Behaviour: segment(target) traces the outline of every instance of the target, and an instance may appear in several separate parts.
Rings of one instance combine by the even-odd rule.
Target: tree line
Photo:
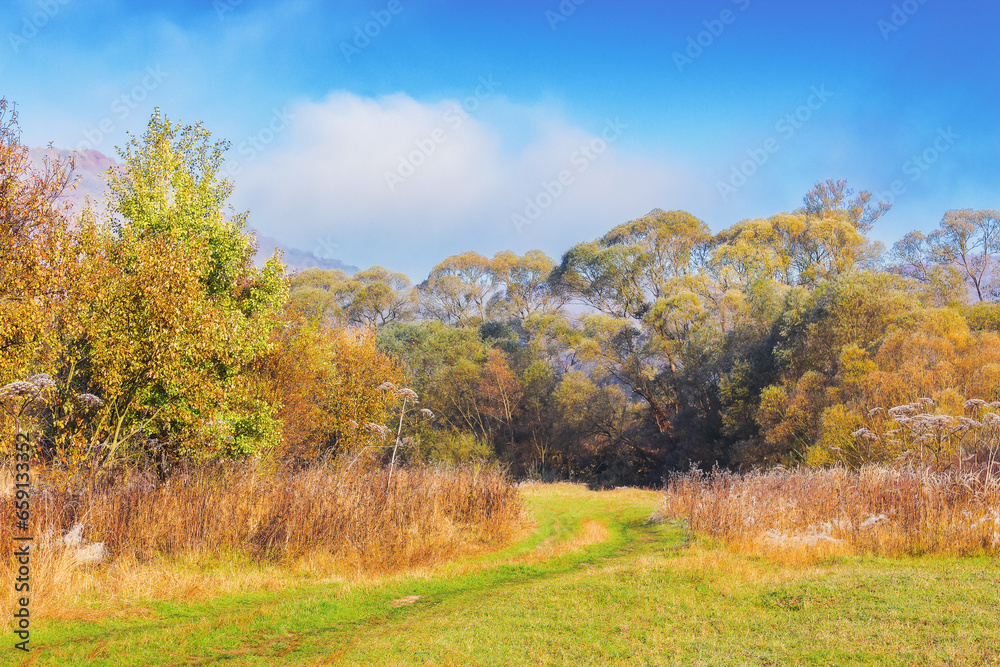
[[[472,251],[445,258],[420,285],[379,266],[352,274],[314,269],[288,275],[277,254],[257,269],[245,215],[226,208],[233,185],[219,175],[225,150],[201,125],[185,126],[154,113],[146,132],[121,149],[121,168],[110,172],[108,206],[73,213],[59,202],[71,182],[71,163],[31,164],[19,140],[15,110],[0,105],[0,371],[7,431],[31,423],[40,454],[56,465],[107,465],[120,460],[152,460],[163,469],[187,459],[260,456],[292,461],[393,446],[403,458],[451,462],[483,457],[499,458],[520,475],[573,476],[604,484],[655,483],[668,471],[694,465],[741,467],[797,464],[854,466],[906,456],[901,446],[871,445],[878,411],[924,399],[938,412],[960,415],[970,399],[1000,401],[999,282],[992,276],[1000,229],[997,211],[949,210],[933,233],[912,232],[888,250],[867,236],[890,207],[838,180],[818,182],[795,210],[739,223],[715,233],[689,212],[656,210],[569,249],[557,262],[540,251],[483,256]],[[402,439],[403,386],[416,392],[424,412],[411,411]]]

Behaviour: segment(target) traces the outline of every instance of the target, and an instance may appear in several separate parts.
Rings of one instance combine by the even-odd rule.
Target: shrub
[[[355,330],[301,322],[278,334],[275,351],[263,362],[260,371],[266,378],[268,396],[281,407],[277,413],[284,425],[283,444],[279,454],[299,458],[311,458],[334,451],[342,451],[364,445],[365,439],[352,424],[387,424],[394,402],[393,396],[377,389],[384,383],[403,384],[405,375],[402,365],[392,357],[378,349],[375,330]]]

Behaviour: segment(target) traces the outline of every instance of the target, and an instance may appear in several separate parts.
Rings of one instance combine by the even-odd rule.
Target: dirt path
[[[110,619],[96,623],[65,623],[37,633],[33,642],[38,648],[24,664],[126,665],[211,664],[466,664],[473,662],[507,664],[493,645],[484,644],[499,619],[516,622],[518,613],[542,600],[551,605],[557,624],[567,595],[565,587],[591,571],[604,570],[649,551],[678,543],[681,534],[646,522],[656,503],[656,493],[630,490],[596,493],[571,485],[538,485],[523,488],[527,504],[537,526],[528,537],[498,553],[371,585],[327,585],[219,599],[196,605],[155,603],[157,620]],[[512,631],[532,634],[540,630],[531,624]]]

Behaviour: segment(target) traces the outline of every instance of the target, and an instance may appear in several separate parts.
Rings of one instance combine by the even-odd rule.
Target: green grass
[[[680,526],[647,524],[658,497],[652,492],[622,490],[599,493],[564,485],[526,487],[524,497],[539,527],[530,536],[504,551],[425,572],[362,585],[314,584],[277,592],[260,592],[196,604],[150,603],[151,617],[106,618],[95,622],[38,622],[32,635],[34,650],[21,664],[124,665],[222,664],[243,665],[423,664],[430,665],[788,665],[964,665],[999,664],[1000,564],[988,559],[881,559],[843,558],[813,566],[788,566],[732,554],[702,542],[688,543]],[[392,601],[407,596],[421,596],[410,606],[392,606]],[[597,543],[573,543],[582,534],[607,538]],[[18,654],[5,647],[4,660],[17,665]]]

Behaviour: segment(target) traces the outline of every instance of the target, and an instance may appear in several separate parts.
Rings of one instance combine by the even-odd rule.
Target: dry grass
[[[37,541],[31,564],[33,616],[75,616],[84,602],[98,600],[105,611],[134,609],[147,599],[194,598],[241,590],[280,587],[298,579],[365,577],[429,565],[505,542],[519,532],[524,520],[520,496],[499,468],[468,466],[450,469],[419,467],[397,469],[389,481],[385,469],[344,470],[335,466],[319,466],[277,476],[255,466],[232,464],[180,473],[161,484],[151,474],[135,472],[73,490],[46,488],[44,472],[35,475],[39,488],[32,495],[32,532]],[[11,527],[14,511],[10,471],[0,471],[0,530],[0,614],[9,616],[13,603],[15,568]]]
[[[692,532],[721,539],[740,552],[775,557],[783,561],[812,562],[819,558],[843,554],[886,555],[975,555],[996,553],[1000,548],[1000,481],[975,472],[949,472],[869,466],[856,472],[840,468],[821,470],[778,470],[740,474],[715,470],[707,474],[696,471],[671,477],[656,518],[684,519]]]
[[[584,518],[581,522],[579,529],[570,539],[558,540],[550,538],[543,542],[534,550],[530,553],[510,561],[531,564],[542,563],[580,550],[585,547],[605,542],[609,539],[609,529],[604,522]]]

